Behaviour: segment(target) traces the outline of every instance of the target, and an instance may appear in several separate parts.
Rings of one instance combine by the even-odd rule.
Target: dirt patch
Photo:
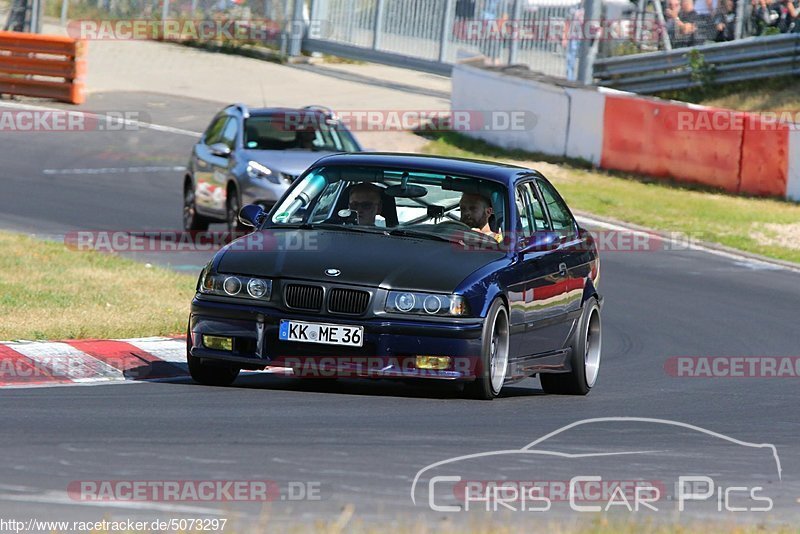
[[[789,224],[767,223],[758,223],[754,225],[753,229],[750,233],[751,237],[764,245],[778,246],[798,250],[800,250],[800,222]]]

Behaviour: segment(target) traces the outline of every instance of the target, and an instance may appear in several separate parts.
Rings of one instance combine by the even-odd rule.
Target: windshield
[[[424,234],[448,238],[470,232],[500,242],[505,231],[507,189],[501,184],[487,180],[392,168],[335,166],[318,168],[303,178],[274,209],[271,221],[273,225],[336,225],[345,228],[371,229],[395,235]]]
[[[300,150],[346,152],[357,152],[359,148],[352,136],[346,129],[340,127],[336,121],[328,118],[321,112],[290,112],[259,116],[252,116],[245,120],[244,137],[244,147],[253,150]]]

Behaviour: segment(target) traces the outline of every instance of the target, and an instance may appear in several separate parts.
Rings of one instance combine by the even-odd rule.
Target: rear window
[[[319,113],[299,113],[294,113],[267,115],[263,116],[252,116],[245,121],[244,142],[244,148],[254,150],[300,150],[346,152],[354,152],[359,151],[357,144],[349,132],[341,127],[334,121],[329,120]]]

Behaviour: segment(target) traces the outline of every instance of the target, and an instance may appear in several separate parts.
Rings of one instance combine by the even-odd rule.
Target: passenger
[[[369,183],[363,182],[351,187],[349,193],[349,208],[357,212],[359,225],[365,225],[374,226],[376,217],[382,209],[381,192],[380,188]]]
[[[502,242],[502,235],[491,230],[489,223],[489,219],[493,213],[493,209],[490,200],[483,195],[472,193],[463,193],[460,202],[460,214],[461,222],[468,225],[473,229],[491,237],[498,242]]]

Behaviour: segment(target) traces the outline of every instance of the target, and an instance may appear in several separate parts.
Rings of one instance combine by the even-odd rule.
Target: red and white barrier
[[[453,72],[453,110],[509,111],[514,105],[534,115],[537,127],[527,134],[498,131],[464,132],[500,146],[584,159],[603,168],[705,185],[731,192],[763,196],[776,196],[800,201],[800,124],[781,122],[766,114],[740,112],[665,100],[602,88],[577,87],[572,84],[529,79],[467,65],[456,65]]]
[[[81,384],[98,384],[142,380],[166,379],[188,377],[185,339],[155,337],[117,340],[74,340],[59,342],[34,342],[30,341],[0,342],[0,387],[24,387]],[[266,372],[286,373],[285,369],[268,368]]]
[[[789,150],[786,193],[786,197],[796,201],[800,201],[800,129],[794,129],[789,132],[788,143]]]

